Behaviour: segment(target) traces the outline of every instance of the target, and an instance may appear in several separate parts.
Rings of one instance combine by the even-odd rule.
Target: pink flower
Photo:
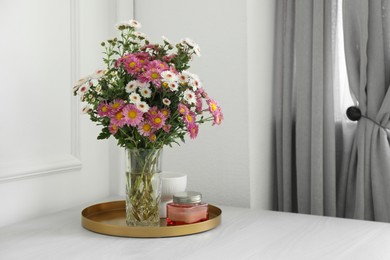
[[[139,53],[134,53],[134,54],[138,59],[143,66],[144,66],[149,62],[150,58],[150,57],[149,53],[145,52],[137,52]]]
[[[117,112],[111,117],[111,119],[110,123],[113,125],[115,125],[119,127],[123,127],[125,124],[126,123],[124,115],[122,110],[121,110]]]
[[[189,125],[187,128],[189,135],[190,133],[190,138],[193,139],[195,139],[197,137],[198,133],[199,127],[198,125],[194,123],[194,124]]]
[[[168,118],[170,115],[170,110],[166,108],[161,109],[160,112],[165,116],[163,117]]]
[[[189,110],[187,106],[181,103],[178,105],[178,112],[183,115],[187,114]]]
[[[150,116],[150,122],[153,128],[157,130],[161,128],[165,125],[165,121],[166,119],[164,115],[160,112],[156,113],[158,114],[154,114]]]
[[[165,63],[161,61],[157,60],[154,60],[150,62],[144,67],[144,72],[139,76],[139,80],[143,83],[150,82],[154,84],[157,88],[159,88],[161,84],[161,78],[162,80],[161,73],[163,71],[169,69],[168,65]]]
[[[112,113],[110,114],[114,114],[116,113],[120,110],[121,110],[124,105],[125,104],[123,100],[119,99],[115,99],[110,105],[110,109]]]
[[[218,101],[216,101],[212,99],[207,99],[206,101],[208,105],[210,113],[213,115],[221,112],[221,110],[217,102]]]
[[[195,124],[196,118],[196,116],[194,112],[192,111],[190,111],[184,115],[183,116],[183,121],[186,123],[187,127],[187,129],[190,125]]]
[[[141,135],[146,136],[150,136],[152,133],[152,125],[148,122],[141,122],[138,126],[138,130]]]
[[[157,114],[158,112],[158,108],[155,106],[154,106],[150,108],[149,109],[146,115],[147,115],[147,118],[151,118],[150,117]]]
[[[220,124],[224,118],[221,109],[216,101],[212,99],[207,99],[206,101],[208,105],[210,113],[211,113],[214,119],[213,125],[218,124],[216,125],[220,125]]]
[[[201,113],[203,108],[202,107],[203,103],[201,98],[197,98],[196,101],[196,103],[195,108],[198,113]]]
[[[129,74],[137,74],[141,71],[142,65],[141,61],[138,59],[136,55],[132,54],[128,54],[128,55],[122,57],[117,60],[116,65],[117,66],[121,63]]]
[[[111,108],[109,104],[105,101],[102,101],[98,106],[98,115],[101,117],[106,116],[110,116],[111,114]]]
[[[119,128],[119,126],[111,122],[109,126],[109,132],[113,135],[115,135],[117,132]]]
[[[170,131],[171,125],[167,124],[163,126],[162,129],[167,133],[171,132]]]
[[[124,118],[125,124],[129,125],[130,126],[136,126],[142,121],[143,117],[143,113],[133,104],[127,104],[123,109]]]
[[[218,113],[214,115],[213,114],[214,120],[212,125],[216,125],[214,124],[220,125],[222,121],[224,118],[223,113],[222,112]]]

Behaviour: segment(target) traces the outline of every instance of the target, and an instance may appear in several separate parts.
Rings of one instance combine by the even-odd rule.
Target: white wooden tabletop
[[[144,239],[117,237],[98,234],[88,231],[81,226],[81,210],[89,205],[85,205],[6,227],[0,228],[0,259],[8,260],[21,259],[126,259],[138,260],[163,259],[177,260],[194,259],[230,259],[234,260],[243,259],[356,259],[390,259],[390,224],[374,222],[343,219],[248,209],[231,207],[219,206],[222,210],[222,224],[214,229],[203,233],[181,237]]]

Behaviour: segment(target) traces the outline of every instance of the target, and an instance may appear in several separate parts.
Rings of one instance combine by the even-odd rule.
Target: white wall
[[[95,140],[99,130],[86,116],[79,115],[76,98],[71,95],[71,86],[76,79],[92,72],[102,65],[100,42],[115,35],[112,27],[117,21],[132,18],[132,0],[32,0],[2,0],[0,4],[0,56],[1,93],[0,162],[0,227],[9,224],[103,198],[111,194],[122,194],[124,189],[122,174],[124,167],[123,152],[115,146],[115,140],[103,141]],[[202,49],[202,57],[195,59],[190,70],[200,76],[209,94],[220,102],[226,119],[221,126],[201,126],[198,139],[164,151],[164,170],[186,172],[189,177],[189,189],[199,190],[210,203],[259,208],[270,208],[272,163],[271,124],[272,68],[274,4],[272,0],[211,0],[138,0],[136,4],[136,17],[143,25],[142,30],[154,40],[159,40],[162,34],[175,42],[187,36],[199,43]]]
[[[211,203],[258,208],[271,208],[271,168],[272,133],[271,129],[272,69],[274,1],[206,0],[140,0],[135,2],[135,17],[144,26],[140,29],[152,40],[161,42],[161,35],[165,36],[173,42],[178,42],[181,38],[189,37],[200,45],[202,56],[193,61],[190,71],[199,75],[208,93],[220,102],[226,119],[221,126],[201,126],[196,141],[189,140],[179,147],[165,148],[163,170],[184,172],[188,174],[188,188],[202,192],[205,199]]]
[[[89,201],[105,197],[109,194],[108,155],[108,142],[96,142],[98,130],[86,117],[80,114],[76,99],[72,94],[72,86],[75,80],[82,75],[89,74],[101,65],[101,51],[99,43],[107,38],[111,31],[114,11],[110,0],[85,0],[81,1],[47,0],[1,0],[0,5],[0,57],[1,93],[0,98],[1,116],[0,139],[0,226],[71,207]]]

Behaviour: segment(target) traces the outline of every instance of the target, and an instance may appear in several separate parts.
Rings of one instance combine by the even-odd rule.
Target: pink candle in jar
[[[202,199],[201,193],[197,192],[188,191],[184,192],[177,193],[173,195],[173,202],[167,204],[167,216],[166,220],[168,225],[177,225],[190,224],[199,222],[204,221],[208,219],[208,204],[201,201]]]

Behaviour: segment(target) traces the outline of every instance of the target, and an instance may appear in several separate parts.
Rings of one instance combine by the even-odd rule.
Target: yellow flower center
[[[193,119],[191,115],[188,114],[187,116],[187,120],[188,122],[192,122]]]
[[[134,62],[130,62],[129,65],[130,68],[134,68],[136,65],[137,64],[133,61]]]
[[[154,119],[154,121],[156,124],[160,124],[162,120],[161,118],[157,117]]]
[[[108,109],[107,106],[104,105],[102,108],[102,112],[107,112]]]
[[[116,102],[116,103],[113,104],[112,107],[113,108],[115,109],[119,107],[120,105],[120,104]]]
[[[152,127],[148,124],[144,124],[143,129],[145,132],[149,132],[151,128]]]
[[[162,111],[163,115],[167,117],[168,115],[168,111],[166,110],[164,110]]]
[[[165,88],[168,88],[168,83],[166,82],[164,82],[163,85]]]
[[[123,117],[122,112],[118,112],[115,116],[117,120],[119,120]]]
[[[157,79],[159,77],[158,73],[154,72],[151,74],[151,76],[153,79]]]
[[[128,117],[132,119],[136,118],[137,117],[137,113],[136,112],[132,110],[133,111],[129,111],[128,113]]]
[[[211,103],[211,109],[212,111],[216,111],[217,109],[217,107],[215,103]]]

